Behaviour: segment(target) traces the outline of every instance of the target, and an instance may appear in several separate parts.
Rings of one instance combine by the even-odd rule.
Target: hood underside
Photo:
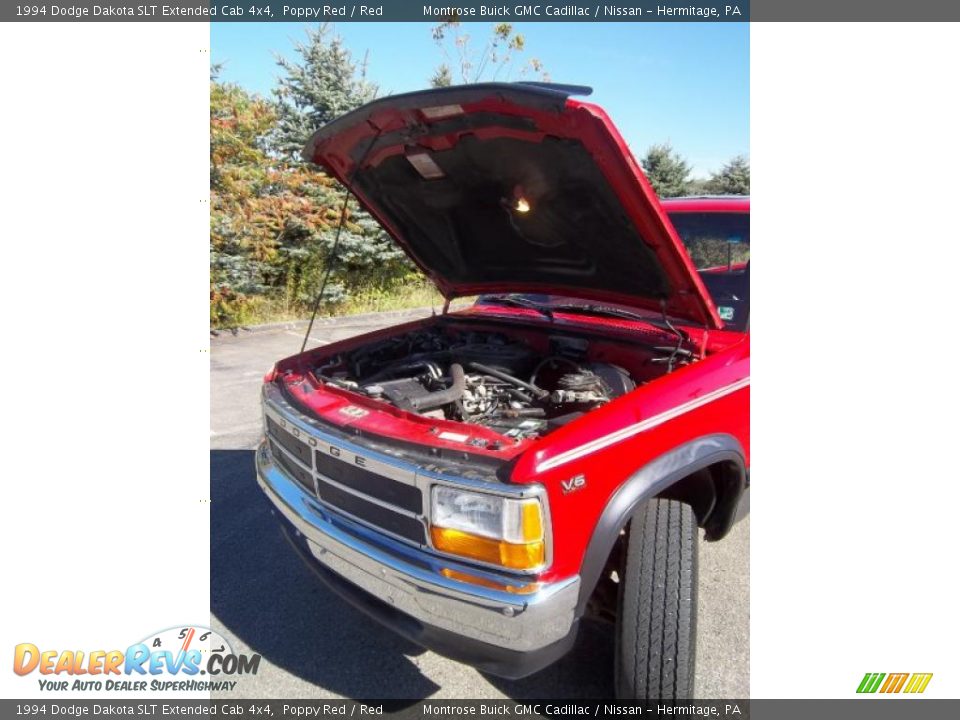
[[[538,292],[610,302],[659,311],[713,328],[722,326],[709,296],[647,181],[609,118],[598,107],[569,99],[569,89],[519,84],[487,84],[440,89],[383,98],[337,119],[316,132],[304,150],[304,159],[322,165],[346,185],[433,281],[445,297],[502,292]]]

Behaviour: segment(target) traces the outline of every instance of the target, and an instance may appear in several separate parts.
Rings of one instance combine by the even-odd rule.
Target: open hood
[[[570,99],[569,95],[589,93],[590,89],[538,84],[491,83],[438,89],[381,98],[335,120],[315,133],[304,150],[304,159],[324,167],[346,185],[447,297],[504,292],[548,293],[666,312],[675,317],[714,328],[723,326],[703,284],[639,166],[607,115],[597,106]]]

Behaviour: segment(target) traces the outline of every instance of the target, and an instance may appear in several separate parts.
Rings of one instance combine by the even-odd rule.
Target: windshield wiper
[[[584,314],[591,314],[637,320],[668,331],[672,334],[682,334],[684,340],[689,340],[689,336],[684,331],[680,330],[667,320],[653,317],[628,310],[611,306],[569,303],[571,304],[554,304],[550,308],[554,311],[570,312]]]
[[[505,296],[485,296],[482,301],[485,304],[492,304],[523,308],[535,310],[545,316],[552,322],[554,318],[553,311],[554,307],[547,306],[516,295],[509,295]]]
[[[694,352],[683,345],[690,342],[690,335],[670,321],[665,309],[665,302],[661,301],[662,318],[658,319],[632,312],[628,310],[610,306],[573,304],[553,305],[552,309],[567,312],[578,312],[632,319],[643,322],[671,333],[676,337],[677,343],[674,347],[654,347],[655,350],[669,353],[668,357],[658,358],[653,358],[652,362],[666,364],[668,374],[674,370],[679,359],[689,360],[694,357]]]

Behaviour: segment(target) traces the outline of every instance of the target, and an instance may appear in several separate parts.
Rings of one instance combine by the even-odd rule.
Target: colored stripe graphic
[[[909,673],[893,673],[888,675],[887,680],[885,681],[880,689],[880,693],[899,693],[903,686],[909,676]]]
[[[906,693],[923,693],[932,678],[932,673],[914,673],[911,677],[904,691]]]
[[[888,675],[881,673],[871,673],[867,672],[855,692],[862,694],[866,694],[879,692],[886,694],[905,693],[916,694],[923,693],[932,678],[933,673],[892,673]]]
[[[879,687],[881,682],[885,678],[885,673],[866,673],[857,690],[857,693],[875,693]]]
[[[749,376],[731,384],[717,389],[636,423],[561,453],[537,464],[537,472],[543,472],[581,457],[606,448],[696,409],[751,385]]]

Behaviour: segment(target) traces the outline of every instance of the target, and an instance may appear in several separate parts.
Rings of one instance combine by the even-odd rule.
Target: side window
[[[739,330],[747,330],[749,317],[749,266],[750,254],[749,231],[749,215],[744,213],[676,213],[671,215],[671,219],[717,308],[718,312],[726,327]]]
[[[692,238],[690,242],[685,244],[693,262],[698,270],[718,273],[725,272],[733,272],[743,269],[749,260],[750,248],[748,241],[737,235],[725,237],[715,236],[699,236]]]

